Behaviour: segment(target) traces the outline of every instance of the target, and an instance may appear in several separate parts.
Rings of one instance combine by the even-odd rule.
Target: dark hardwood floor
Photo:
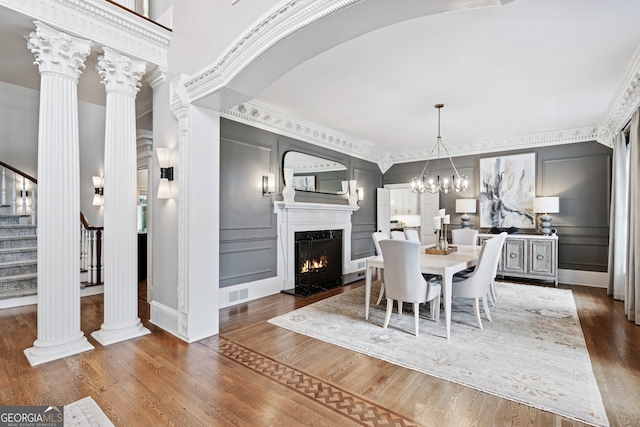
[[[580,426],[584,424],[400,367],[273,326],[266,320],[323,298],[363,285],[358,282],[320,295],[303,299],[282,293],[220,311],[221,334],[189,345],[149,323],[149,307],[141,291],[140,317],[153,334],[105,347],[100,346],[90,336],[102,323],[103,300],[101,295],[82,298],[82,329],[96,350],[31,368],[22,352],[36,340],[36,306],[0,310],[0,405],[65,405],[86,396],[92,396],[116,426],[332,426],[355,425],[495,426]],[[622,303],[607,297],[604,289],[572,286],[593,367],[611,426],[640,426],[640,328],[625,319]]]

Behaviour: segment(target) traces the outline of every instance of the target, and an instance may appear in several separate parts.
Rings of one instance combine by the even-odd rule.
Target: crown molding
[[[381,152],[370,148],[366,141],[361,141],[303,119],[277,111],[266,104],[253,100],[228,109],[221,113],[223,117],[269,131],[294,138],[338,152],[372,162],[377,164],[383,173],[396,163],[404,163],[427,160],[431,151],[431,146],[424,150],[396,153]],[[469,142],[446,147],[452,157],[483,154],[505,151],[592,141],[596,140],[608,146],[612,146],[613,136],[607,128],[596,125],[578,127],[489,140]]]
[[[617,93],[613,99],[608,111],[607,115],[603,121],[602,127],[610,132],[619,133],[631,118],[633,114],[640,106],[640,45],[638,45],[624,75]]]
[[[99,0],[0,0],[0,5],[34,18],[67,33],[90,40],[99,45],[103,45],[134,56],[138,59],[165,67],[168,65],[168,47],[171,35],[171,31],[113,4]]]
[[[300,140],[352,156],[376,163],[384,158],[385,154],[369,148],[367,144],[330,129],[292,115],[286,115],[263,103],[253,100],[228,109],[222,112],[220,116],[269,131]]]
[[[232,79],[266,51],[288,36],[326,17],[362,0],[291,0],[278,9],[270,13],[263,19],[244,33],[209,67],[198,73],[186,82],[185,86],[190,100],[194,102],[227,86]]]
[[[501,151],[507,151],[584,142],[597,140],[601,129],[598,125],[591,125],[559,130],[548,131],[524,135],[487,140],[477,141],[448,146],[447,148],[451,157],[457,157],[471,155],[486,154]],[[431,151],[431,146],[428,150],[424,150],[394,154],[390,154],[385,160],[392,164],[409,162],[427,160]]]

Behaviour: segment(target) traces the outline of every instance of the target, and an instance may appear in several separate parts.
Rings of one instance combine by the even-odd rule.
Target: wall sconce
[[[268,173],[267,176],[263,176],[262,179],[262,187],[263,195],[270,195],[270,194],[275,192],[275,174],[273,173]]]
[[[363,201],[364,199],[364,188],[362,187],[358,187],[356,191],[357,193],[357,200],[359,201]]]
[[[160,178],[157,195],[157,198],[162,199],[167,199],[172,198],[172,193],[169,181],[174,181],[173,172],[173,167],[170,165],[172,150],[165,148],[156,148],[157,157],[160,168]]]
[[[104,181],[103,177],[99,176],[93,176],[92,179],[94,187],[94,195],[92,204],[95,206],[104,206],[104,198],[103,194],[104,190]]]

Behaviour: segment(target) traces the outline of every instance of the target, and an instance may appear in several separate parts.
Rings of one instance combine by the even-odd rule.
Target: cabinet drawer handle
[[[516,258],[517,256],[517,254],[515,253],[511,253],[510,256],[510,258]]]
[[[539,254],[536,256],[537,260],[541,260],[545,257],[541,254]]]

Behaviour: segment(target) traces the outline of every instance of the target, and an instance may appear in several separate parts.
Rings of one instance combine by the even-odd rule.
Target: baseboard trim
[[[273,277],[266,279],[244,283],[222,288],[219,289],[219,309],[228,307],[247,302],[278,293],[282,290],[282,279],[277,277]]]
[[[0,309],[4,309],[24,306],[37,304],[37,295],[28,295],[30,296],[16,297],[14,298],[0,299]],[[80,289],[80,296],[83,297],[87,296],[100,294],[104,293],[104,285],[97,285],[95,286],[85,287]]]
[[[609,277],[607,272],[598,272],[578,270],[558,269],[558,275],[559,283],[564,284],[585,286],[603,288],[608,288]]]

